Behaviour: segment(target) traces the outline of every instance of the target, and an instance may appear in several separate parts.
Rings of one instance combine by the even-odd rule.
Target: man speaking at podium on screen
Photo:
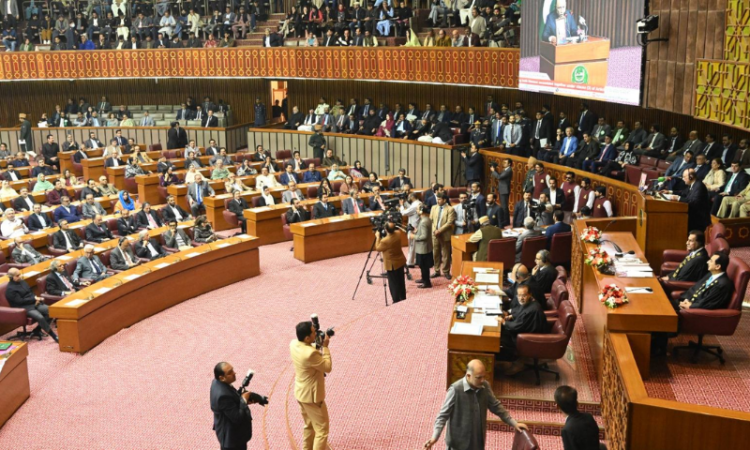
[[[542,37],[543,41],[555,44],[565,44],[569,38],[578,36],[578,28],[572,13],[567,10],[567,0],[557,0],[555,10],[547,15]]]

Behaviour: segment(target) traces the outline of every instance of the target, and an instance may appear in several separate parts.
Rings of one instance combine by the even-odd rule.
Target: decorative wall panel
[[[728,0],[726,19],[726,25],[724,51],[724,60],[740,62],[747,62],[750,58],[750,0]]]
[[[696,77],[694,117],[742,129],[750,129],[750,104],[747,99],[750,95],[750,64],[730,61],[704,60],[698,60],[696,67]]]
[[[357,48],[353,49],[333,48],[264,48],[240,47],[221,49],[179,49],[55,52],[9,52],[0,55],[0,80],[98,79],[107,78],[167,78],[190,77],[223,78],[231,77],[296,78],[354,80],[372,80],[456,84],[495,87],[517,87],[519,49],[461,49],[443,48],[415,49],[393,48]]]

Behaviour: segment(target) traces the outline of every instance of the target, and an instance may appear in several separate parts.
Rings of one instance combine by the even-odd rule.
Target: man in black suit
[[[490,220],[490,224],[500,228],[507,226],[510,222],[505,210],[499,205],[496,202],[495,194],[491,193],[487,193],[486,200],[483,200],[485,210],[485,214]]]
[[[701,152],[706,155],[707,161],[710,161],[717,157],[721,157],[723,150],[718,143],[715,142],[715,137],[712,133],[707,133],[705,139],[705,144]]]
[[[186,134],[185,130],[180,127],[178,122],[174,121],[176,122],[172,122],[170,130],[168,132],[168,136],[167,149],[185,148],[188,142],[187,134]]]
[[[523,200],[517,202],[514,208],[513,228],[520,228],[524,226],[524,219],[527,217],[531,217],[536,221],[536,213],[532,209],[532,201],[531,203],[532,193],[530,192],[524,192],[523,196]]]
[[[241,191],[235,190],[233,193],[233,198],[228,204],[228,210],[236,215],[238,221],[240,225],[241,231],[242,233],[246,233],[246,220],[243,214],[243,210],[248,209],[248,205],[246,201],[241,195]]]
[[[33,213],[29,216],[28,221],[28,229],[32,232],[41,230],[49,228],[52,226],[52,221],[47,214],[41,212],[42,206],[39,204],[34,204],[33,209]]]
[[[334,37],[333,29],[329,28],[325,36],[322,41],[321,46],[326,47],[330,47],[337,46],[337,39],[335,35]]]
[[[581,113],[579,117],[578,126],[578,130],[580,136],[584,133],[590,134],[593,130],[594,126],[597,124],[598,120],[597,116],[592,112],[590,111],[587,103],[583,102],[580,109]]]
[[[213,110],[208,110],[207,115],[203,117],[202,121],[201,126],[207,128],[211,128],[218,127],[218,119],[217,117],[213,115]]]
[[[564,133],[566,129],[572,126],[572,125],[564,112],[560,112],[559,115],[559,120],[558,120],[556,129],[560,130]]]
[[[531,282],[539,287],[543,294],[546,294],[551,292],[552,285],[557,278],[558,274],[556,269],[550,262],[550,252],[547,250],[539,250],[535,256],[535,266],[532,270],[531,277]]]
[[[701,180],[697,180],[694,169],[690,168],[683,171],[682,179],[686,186],[679,196],[668,190],[670,200],[683,202],[688,204],[688,229],[693,230],[705,230],[710,224],[710,202],[707,189]]]
[[[135,250],[136,254],[139,258],[143,258],[153,260],[166,256],[167,254],[158,241],[155,239],[150,238],[148,230],[142,230],[139,234],[138,241],[135,245]]]
[[[595,160],[599,153],[599,144],[591,137],[589,133],[583,133],[583,139],[579,147],[571,156],[566,159],[565,164],[566,166],[582,170],[584,161]]]
[[[136,226],[141,229],[154,229],[163,226],[162,222],[156,211],[152,210],[151,204],[147,202],[143,204],[141,211],[138,212],[135,217]]]
[[[376,185],[372,187],[372,193],[374,195],[370,198],[369,205],[369,209],[372,211],[383,211],[386,209],[385,206],[384,199],[381,195],[380,191],[380,187]]]
[[[599,441],[599,427],[595,420],[591,414],[578,411],[577,392],[575,389],[569,386],[559,386],[554,393],[554,398],[559,408],[567,417],[563,428],[561,434],[564,450],[599,450],[601,445]]]
[[[726,308],[730,301],[734,290],[734,286],[732,281],[725,273],[729,263],[729,257],[722,253],[715,253],[707,262],[708,273],[689,289],[681,294],[678,300],[671,300],[676,311],[683,309],[705,309],[712,310]]]
[[[722,189],[715,197],[712,205],[710,209],[712,215],[717,215],[724,197],[733,197],[739,195],[740,193],[748,184],[750,176],[747,175],[746,171],[740,168],[740,163],[735,161],[731,163],[730,170],[731,175]]]
[[[328,202],[328,195],[324,193],[321,197],[319,201],[314,205],[313,214],[315,219],[321,219],[329,217],[333,217],[337,215],[336,207]]]
[[[247,450],[247,443],[252,439],[252,419],[248,404],[258,403],[263,404],[267,401],[264,397],[248,391],[241,394],[231,385],[236,381],[236,375],[232,366],[226,362],[220,362],[214,368],[214,379],[211,384],[210,403],[214,416],[214,428],[222,450]]]
[[[564,218],[565,214],[561,209],[558,209],[553,212],[553,216],[554,224],[550,226],[546,229],[545,235],[547,239],[547,249],[550,249],[552,241],[553,236],[558,233],[571,232],[571,226],[564,222]]]
[[[161,213],[166,222],[176,221],[181,222],[187,220],[191,218],[190,214],[187,212],[180,206],[176,204],[176,200],[174,196],[170,195],[167,199],[167,204],[163,209],[162,207]]]
[[[121,236],[127,236],[138,233],[138,228],[136,225],[135,219],[130,214],[130,210],[124,209],[121,212],[121,217],[117,221],[118,234]]]
[[[23,280],[20,270],[17,268],[11,268],[8,272],[9,281],[6,288],[5,297],[11,307],[24,309],[27,316],[37,322],[38,326],[31,334],[41,339],[41,328],[57,342],[59,342],[57,336],[50,326],[51,321],[49,316],[48,307],[43,301],[42,297],[36,297],[27,282]]]
[[[176,120],[183,120],[187,121],[188,120],[192,120],[193,116],[193,113],[191,109],[188,109],[186,104],[182,102],[181,108],[177,113]]]
[[[294,199],[291,208],[287,211],[286,215],[287,223],[290,224],[301,222],[309,220],[309,214],[307,210],[301,205],[301,201],[298,199]]]
[[[548,183],[548,188],[544,189],[543,193],[546,194],[549,203],[553,205],[553,210],[560,210],[565,202],[565,198],[563,190],[557,187],[557,181],[555,177],[551,176],[547,179]]]
[[[472,182],[480,182],[483,170],[483,159],[475,145],[470,146],[470,152],[468,156],[465,151],[460,152],[465,165],[465,174],[467,185],[471,185]]]
[[[727,166],[734,160],[734,156],[737,150],[737,146],[734,144],[731,136],[725,133],[722,137],[722,141],[721,152],[719,156],[722,160],[723,166]]]
[[[410,178],[406,177],[406,170],[402,168],[398,172],[398,176],[390,181],[388,188],[390,190],[399,190],[403,189],[406,184],[412,185]]]
[[[298,126],[304,123],[305,115],[299,111],[299,109],[296,105],[292,109],[292,113],[289,118],[284,128],[289,129],[296,130]]]
[[[65,296],[75,292],[78,288],[78,286],[87,286],[91,283],[87,281],[82,281],[78,284],[74,283],[65,270],[65,265],[58,260],[53,260],[50,264],[50,272],[46,279],[46,293],[55,296]]]
[[[104,223],[101,215],[97,214],[94,218],[92,222],[86,227],[85,232],[86,236],[86,240],[90,242],[101,243],[113,239],[111,232],[108,228],[106,223]]]
[[[58,154],[60,150],[59,146],[54,140],[54,136],[50,134],[47,137],[47,142],[43,145],[42,150],[42,154],[44,158],[45,164],[51,167],[55,170],[59,170],[59,165]]]
[[[686,247],[688,254],[673,272],[666,276],[661,277],[661,281],[680,281],[695,282],[704,277],[708,270],[707,265],[709,257],[708,253],[705,247],[705,236],[703,231],[693,230],[689,234]]]
[[[53,234],[53,247],[60,250],[74,251],[83,247],[83,244],[79,235],[69,228],[68,221],[63,219],[58,222],[60,229]]]
[[[490,165],[491,177],[498,179],[497,193],[500,198],[500,203],[505,212],[505,216],[509,218],[509,201],[510,185],[513,174],[510,160],[506,159],[502,161],[502,170],[498,170],[495,165]]]

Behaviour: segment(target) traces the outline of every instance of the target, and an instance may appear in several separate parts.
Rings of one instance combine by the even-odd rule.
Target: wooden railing
[[[389,81],[468,85],[491,87],[517,87],[519,49],[475,48],[411,48],[395,47],[363,48],[293,48],[289,47],[269,48],[237,47],[217,49],[178,49],[38,52],[9,52],[0,54],[0,81],[68,79],[165,78],[199,77],[218,78],[241,78],[245,77]]]
[[[449,146],[408,140],[332,133],[324,133],[327,145],[340,158],[352,166],[358,160],[370,172],[374,171],[380,176],[397,174],[399,169],[404,168],[415,187],[426,187],[435,181],[447,185],[461,185],[463,181],[463,174],[456,178],[454,169],[458,170],[460,155]],[[312,132],[275,129],[259,129],[251,128],[248,133],[248,149],[252,151],[258,144],[271,151],[274,156],[277,150],[299,150],[302,158],[313,158],[312,148],[308,144]]]

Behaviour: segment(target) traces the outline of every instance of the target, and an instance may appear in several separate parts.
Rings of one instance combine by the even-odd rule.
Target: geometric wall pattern
[[[724,60],[728,61],[743,62],[747,62],[750,58],[750,0],[728,0],[726,15],[724,54]]]
[[[347,49],[325,48],[262,48],[240,47],[219,49],[182,49],[38,52],[10,52],[0,54],[0,80],[96,79],[107,78],[224,77],[305,78],[436,83],[515,88],[517,84],[519,49],[469,48],[465,49],[439,48],[420,49],[388,48],[359,48]]]

